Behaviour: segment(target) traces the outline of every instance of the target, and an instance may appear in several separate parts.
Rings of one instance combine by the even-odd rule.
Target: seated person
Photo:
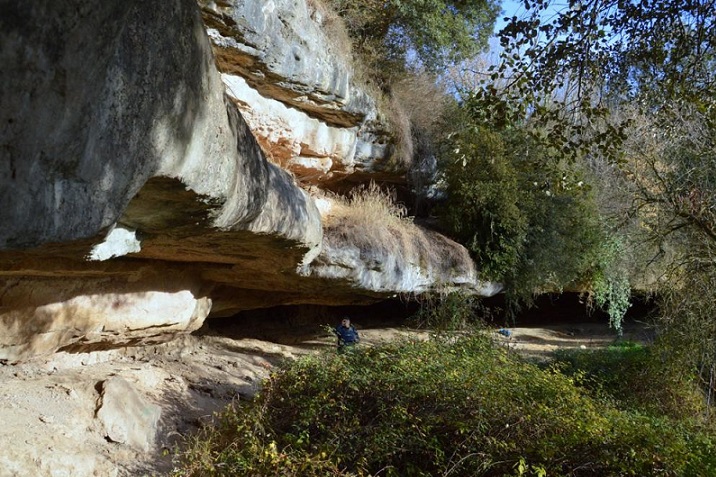
[[[342,319],[341,324],[335,328],[334,332],[338,339],[338,346],[339,352],[347,347],[352,347],[360,341],[360,338],[356,329],[351,323],[350,319],[346,317]]]

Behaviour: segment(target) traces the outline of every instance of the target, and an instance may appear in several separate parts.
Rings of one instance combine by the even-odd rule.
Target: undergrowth
[[[577,383],[595,396],[610,399],[620,408],[634,409],[649,415],[658,416],[668,416],[681,420],[696,419],[707,414],[704,397],[697,384],[695,370],[691,372],[673,364],[658,346],[648,346],[629,341],[620,341],[604,349],[584,350],[560,350],[555,353],[556,362],[564,374],[574,377]]]
[[[408,325],[413,328],[433,330],[437,333],[476,330],[483,328],[485,323],[483,317],[488,315],[486,307],[482,306],[479,298],[465,293],[447,291],[442,294],[430,294],[421,298],[421,306],[417,313],[408,319]]]
[[[495,346],[485,334],[475,333],[459,338],[407,341],[363,349],[342,356],[329,353],[300,358],[273,375],[255,401],[236,404],[218,417],[217,424],[192,439],[173,475],[178,476],[216,475],[221,476],[492,476],[515,475],[552,476],[701,476],[716,475],[715,437],[686,420],[681,421],[628,406],[616,406],[611,400],[596,396],[578,385],[581,378],[565,375],[555,369],[541,369]]]

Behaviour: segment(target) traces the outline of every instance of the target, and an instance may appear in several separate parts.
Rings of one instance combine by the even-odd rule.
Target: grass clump
[[[402,227],[412,225],[412,221],[408,219],[407,208],[396,201],[394,193],[384,190],[374,182],[371,181],[368,185],[362,185],[355,188],[351,191],[348,198],[348,202],[351,208],[351,213],[356,216],[357,221],[365,223],[377,223],[377,226]]]
[[[220,416],[218,427],[205,430],[182,456],[182,464],[174,475],[331,476],[479,476],[528,475],[570,476],[665,475],[715,475],[714,437],[668,418],[620,409],[604,400],[591,397],[569,377],[553,370],[543,370],[499,349],[484,335],[474,334],[464,337],[423,342],[408,341],[364,349],[345,355],[326,354],[306,357],[290,364],[272,377],[256,400],[233,407]]]
[[[383,189],[372,181],[367,185],[362,185],[355,188],[345,197],[337,196],[332,197],[333,204],[328,215],[324,219],[325,234],[329,237],[336,237],[343,241],[347,240],[364,250],[380,249],[395,250],[401,250],[409,245],[405,242],[411,237],[417,234],[417,228],[408,216],[405,206],[395,201],[394,193]]]
[[[416,225],[403,204],[396,202],[394,193],[372,182],[355,188],[346,196],[333,196],[328,200],[331,204],[323,214],[324,236],[324,245],[338,249],[348,246],[359,248],[361,259],[372,267],[371,272],[390,272],[399,280],[419,270],[422,277],[433,277],[428,281],[437,282],[445,280],[449,281],[462,275],[470,276],[472,263],[466,250],[445,237]]]
[[[348,224],[355,224],[361,227],[367,227],[379,229],[399,229],[413,227],[413,221],[407,214],[407,208],[402,204],[396,201],[394,191],[384,189],[372,181],[370,183],[357,186],[344,196],[330,194],[328,198],[331,205],[324,218],[324,225],[328,228],[334,228]]]

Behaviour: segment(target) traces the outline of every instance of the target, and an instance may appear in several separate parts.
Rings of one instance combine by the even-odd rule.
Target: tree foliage
[[[629,103],[652,115],[669,111],[674,104],[688,104],[712,125],[716,114],[716,5],[713,0],[593,0],[589,1],[569,0],[564,8],[556,10],[548,0],[524,0],[526,16],[511,18],[500,34],[500,41],[505,50],[502,63],[494,68],[492,79],[503,78],[507,86],[499,91],[487,83],[480,93],[494,103],[498,94],[503,101],[521,105],[521,111],[542,122],[550,131],[550,141],[574,155],[597,151],[615,161],[621,158],[621,149],[629,122],[623,117],[613,114],[620,104]]]
[[[469,249],[485,278],[505,282],[511,297],[523,302],[529,302],[532,294],[541,290],[553,291],[587,282],[599,272],[604,272],[602,252],[605,235],[591,190],[587,183],[581,165],[557,160],[554,151],[535,140],[528,124],[506,124],[500,116],[487,117],[480,101],[469,97],[452,117],[453,131],[444,145],[441,157],[441,168],[447,197],[439,212],[447,231]]]
[[[404,67],[410,60],[410,54],[414,54],[418,63],[430,71],[436,71],[451,63],[472,56],[485,47],[493,29],[495,19],[500,10],[496,0],[477,0],[473,1],[455,0],[366,0],[362,1],[330,0],[335,9],[345,20],[359,50],[376,60],[387,60]]]
[[[503,62],[492,70],[492,79],[502,81],[502,89],[485,83],[477,95],[486,107],[541,124],[547,131],[540,138],[572,160],[599,157],[618,164],[631,199],[628,215],[634,218],[657,256],[641,268],[660,261],[662,277],[657,281],[661,297],[663,342],[672,344],[668,356],[691,368],[700,368],[710,394],[714,391],[716,363],[713,296],[703,286],[713,282],[716,239],[716,162],[716,3],[712,0],[569,0],[564,9],[554,11],[547,0],[525,1],[526,16],[512,18],[502,32]]]
[[[449,146],[453,149],[444,152],[442,156],[447,198],[440,211],[441,218],[452,236],[467,247],[487,278],[501,280],[517,266],[518,256],[524,242],[528,224],[527,219],[518,206],[521,193],[516,172],[506,154],[502,135],[478,126],[453,133]]]
[[[630,180],[636,213],[654,252],[653,260],[664,263],[660,290],[662,314],[660,323],[663,333],[663,344],[670,349],[668,355],[690,369],[699,369],[704,385],[713,403],[716,384],[716,299],[713,286],[716,281],[716,129],[709,127],[705,121],[697,121],[690,115],[677,115],[678,108],[673,108],[672,121],[668,128],[664,128],[659,118],[639,116],[633,119],[632,133],[625,145],[629,160],[621,167]]]

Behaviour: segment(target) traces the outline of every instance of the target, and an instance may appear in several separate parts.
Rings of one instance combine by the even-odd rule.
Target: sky
[[[520,17],[527,13],[523,6],[523,0],[502,0],[501,6],[502,12],[496,20],[493,37],[490,42],[490,50],[498,53],[501,49],[497,40],[496,33],[500,31],[507,23],[503,18],[515,16]],[[540,16],[544,20],[549,20],[559,11],[567,7],[569,1],[561,0],[552,0]]]
[[[502,0],[502,7],[503,13],[498,16],[495,26],[495,32],[499,31],[505,26],[506,22],[502,21],[504,17],[510,17],[514,15],[518,16],[525,11],[522,7],[522,0]]]
[[[502,0],[501,6],[502,12],[497,18],[495,24],[493,36],[489,41],[489,50],[491,55],[498,55],[502,50],[497,37],[497,33],[508,23],[504,21],[505,17],[519,16],[524,13],[524,9],[522,6],[522,0]]]

